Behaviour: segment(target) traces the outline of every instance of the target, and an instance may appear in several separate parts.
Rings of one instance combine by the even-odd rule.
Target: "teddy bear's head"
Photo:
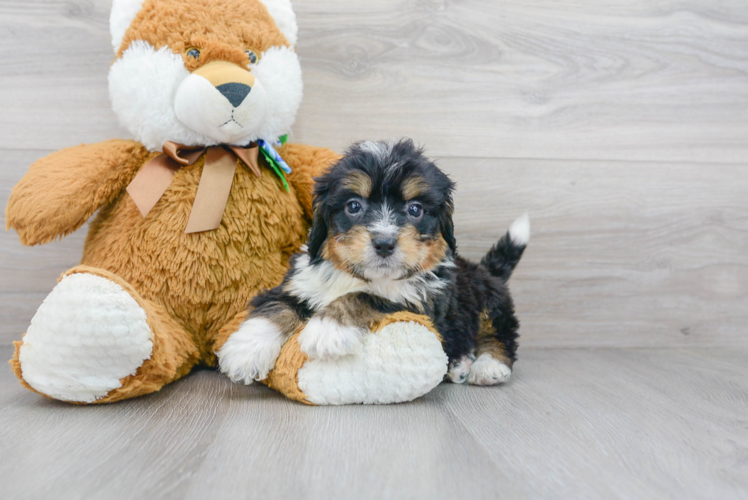
[[[151,151],[159,150],[167,140],[191,146],[209,146],[218,144],[245,145],[258,139],[272,141],[288,131],[293,122],[302,98],[302,84],[300,64],[294,49],[297,35],[296,19],[289,0],[114,0],[110,20],[112,42],[116,56],[109,73],[109,88],[113,109],[124,126]]]

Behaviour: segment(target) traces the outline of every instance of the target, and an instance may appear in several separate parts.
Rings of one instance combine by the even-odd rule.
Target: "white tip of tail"
[[[530,237],[530,221],[528,213],[525,213],[511,224],[509,231],[510,238],[513,243],[519,246],[525,246],[528,244]]]

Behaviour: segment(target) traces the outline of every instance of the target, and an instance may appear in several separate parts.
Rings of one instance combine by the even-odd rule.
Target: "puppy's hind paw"
[[[493,358],[490,354],[484,353],[477,358],[470,368],[470,372],[468,376],[468,383],[472,385],[481,385],[486,386],[499,384],[507,381],[511,377],[512,369],[504,363],[498,360]]]
[[[453,360],[449,365],[449,368],[447,376],[448,380],[456,384],[461,384],[467,381],[474,358],[467,356],[462,356],[461,358]]]
[[[278,357],[285,339],[279,328],[271,321],[261,317],[247,319],[239,328],[226,342],[217,353],[221,372],[228,376],[233,382],[240,382],[248,385],[255,381],[264,380],[273,368]]]
[[[312,359],[327,359],[336,358],[357,352],[361,349],[363,332],[361,329],[342,325],[336,321],[329,318],[313,317],[304,328],[298,339],[301,351],[305,353]]]

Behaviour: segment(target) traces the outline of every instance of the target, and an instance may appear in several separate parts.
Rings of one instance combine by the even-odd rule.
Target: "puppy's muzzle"
[[[381,257],[385,258],[391,255],[395,251],[397,240],[391,237],[374,237],[372,241],[375,250],[377,255]]]

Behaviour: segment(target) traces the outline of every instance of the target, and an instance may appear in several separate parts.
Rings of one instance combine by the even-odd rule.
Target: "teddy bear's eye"
[[[250,50],[245,51],[245,52],[249,59],[250,63],[254,64],[258,61],[258,57],[255,52],[251,50]]]
[[[191,57],[197,60],[198,59],[200,54],[200,50],[195,47],[191,47],[186,50],[186,54]]]

